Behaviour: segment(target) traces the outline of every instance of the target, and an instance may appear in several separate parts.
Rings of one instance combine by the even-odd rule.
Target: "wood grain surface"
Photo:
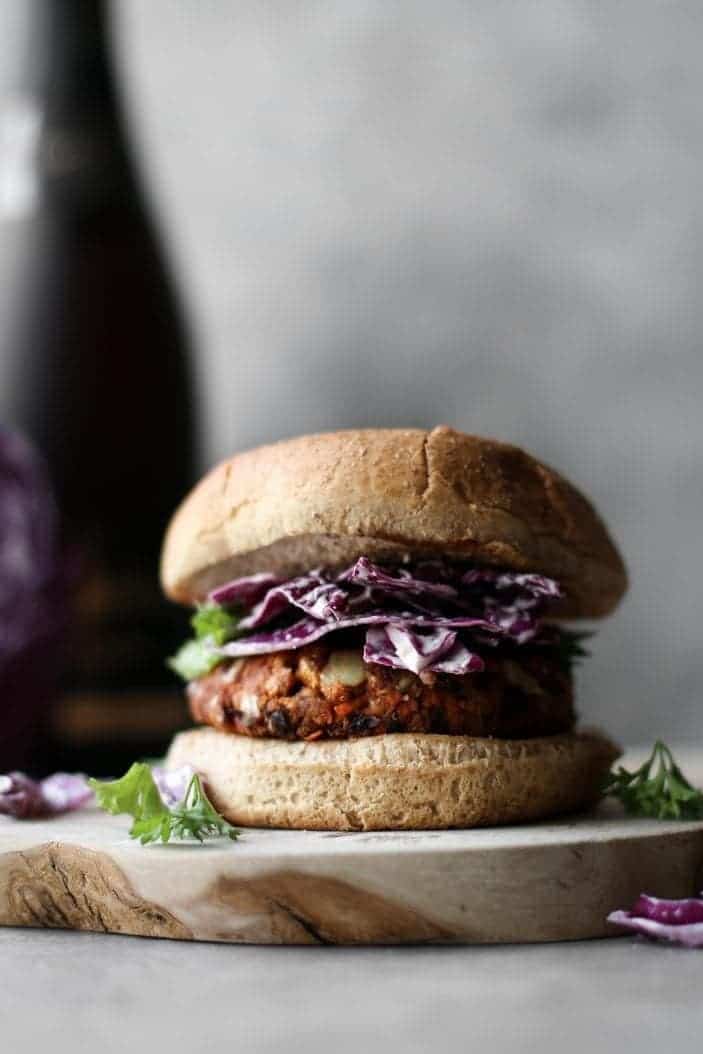
[[[142,847],[127,838],[128,820],[91,809],[51,820],[19,822],[0,817],[0,921],[1,925],[53,927],[168,938],[266,944],[377,944],[463,942],[495,943],[552,941],[617,935],[604,919],[610,910],[629,905],[643,889],[665,897],[691,894],[703,887],[703,823],[666,823],[625,818],[617,805],[606,803],[594,813],[531,826],[455,831],[349,833],[245,829],[239,841]]]

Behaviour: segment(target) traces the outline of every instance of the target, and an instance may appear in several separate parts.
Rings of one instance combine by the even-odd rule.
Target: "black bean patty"
[[[524,738],[562,733],[574,727],[572,679],[550,649],[516,648],[507,653],[486,656],[486,671],[460,676],[426,673],[419,675],[361,661],[361,648],[341,650],[323,642],[298,649],[223,663],[210,674],[188,684],[190,710],[196,722],[211,725],[220,730],[249,736],[297,739],[343,738],[401,732],[420,732],[508,738]]]

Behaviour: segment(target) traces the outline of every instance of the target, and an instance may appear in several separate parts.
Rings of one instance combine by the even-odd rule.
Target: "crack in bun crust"
[[[612,612],[628,585],[623,562],[605,527],[589,501],[559,474],[514,446],[465,434],[442,425],[430,431],[415,429],[368,429],[299,437],[238,454],[213,469],[186,498],[173,517],[164,542],[161,573],[163,588],[172,599],[189,605],[203,600],[210,589],[233,577],[264,571],[290,576],[317,566],[342,566],[364,555],[376,560],[397,560],[405,556],[441,555],[496,566],[541,573],[559,579],[567,595],[554,614],[566,617],[598,617]]]

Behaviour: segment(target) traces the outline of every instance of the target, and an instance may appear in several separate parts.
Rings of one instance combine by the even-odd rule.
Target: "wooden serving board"
[[[611,909],[629,906],[642,890],[677,898],[703,888],[703,822],[666,823],[625,818],[617,805],[605,803],[594,813],[536,825],[464,831],[343,833],[245,829],[238,841],[141,847],[127,837],[129,820],[92,809],[47,821],[14,821],[0,816],[0,924],[89,930],[157,937],[263,944],[381,944],[415,942],[473,942],[490,943],[553,941],[617,935],[604,919]]]

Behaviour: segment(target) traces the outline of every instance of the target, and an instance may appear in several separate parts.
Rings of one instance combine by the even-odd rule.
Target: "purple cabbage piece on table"
[[[608,915],[608,921],[646,937],[670,942],[691,948],[703,948],[703,896],[676,900],[659,898],[642,893],[630,911],[615,911]]]
[[[0,775],[0,813],[20,819],[47,817],[79,809],[93,800],[93,794],[84,776],[76,774],[56,773],[41,781],[37,781],[20,772],[12,772],[6,775]]]
[[[0,813],[17,819],[46,818],[77,810],[93,802],[94,796],[85,776],[78,774],[56,773],[40,781],[35,780],[19,771],[0,776]],[[161,766],[153,766],[151,772],[162,800],[169,809],[182,802],[195,771],[191,766],[185,765],[175,770],[168,770]]]
[[[56,814],[76,810],[93,801],[93,793],[84,776],[77,774],[56,773],[40,781],[41,793],[52,814]]]
[[[306,646],[335,631],[367,626],[364,660],[418,673],[424,670],[459,675],[485,668],[475,646],[505,640],[524,645],[538,634],[545,605],[563,594],[555,581],[542,575],[502,572],[485,569],[465,572],[439,560],[392,568],[381,568],[362,556],[355,564],[335,576],[319,569],[284,582],[275,579],[266,589],[266,575],[253,576],[257,587],[254,591],[251,578],[236,580],[211,593],[210,600],[222,603],[254,604],[239,622],[240,637],[215,649],[223,656],[239,658]]]
[[[47,805],[41,793],[41,787],[39,783],[20,772],[11,772],[5,775],[0,775],[0,814],[11,816],[18,819],[32,818],[47,815]]]

